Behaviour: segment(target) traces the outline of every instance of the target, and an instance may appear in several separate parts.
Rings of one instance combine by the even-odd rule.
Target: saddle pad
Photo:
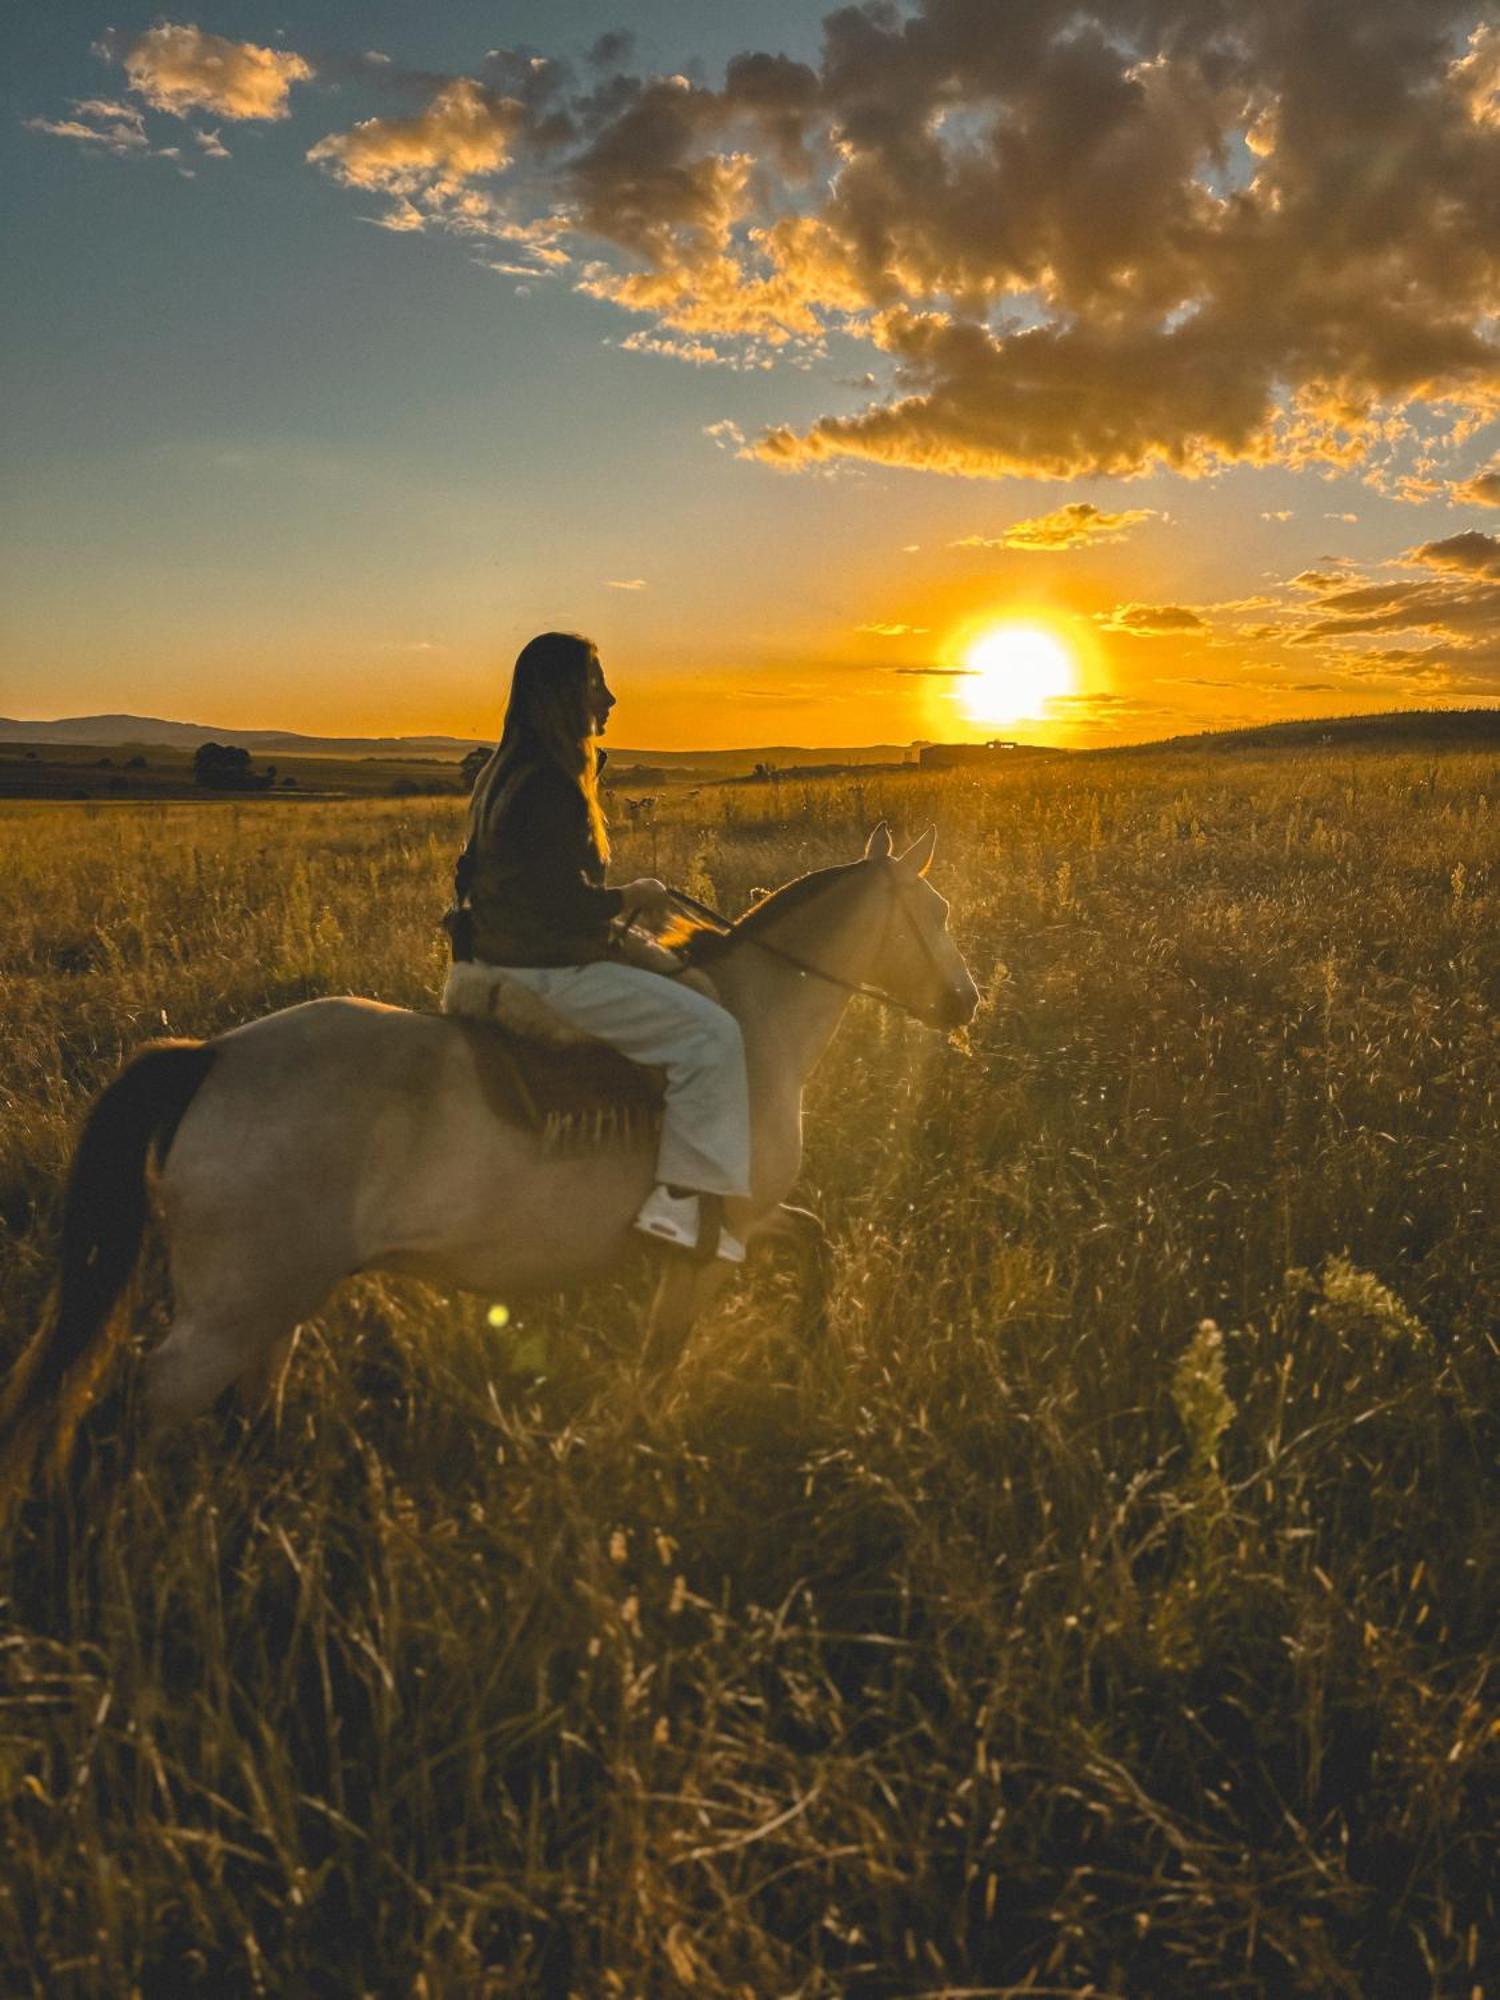
[[[557,1047],[574,1047],[597,1040],[561,1018],[541,997],[501,968],[475,961],[453,963],[447,977],[440,1005],[441,1013],[497,1025],[524,1039]]]
[[[441,1013],[497,1025],[526,1040],[562,1049],[600,1041],[567,1022],[527,985],[511,977],[506,969],[478,961],[459,961],[451,965],[440,1004]],[[708,999],[719,1002],[718,991],[705,973],[692,967],[670,974]],[[644,968],[660,972],[658,964]]]

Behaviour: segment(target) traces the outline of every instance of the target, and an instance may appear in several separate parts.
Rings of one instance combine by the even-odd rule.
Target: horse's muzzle
[[[932,1024],[947,1031],[965,1027],[973,1018],[978,1006],[979,991],[972,981],[966,981],[964,986],[951,988],[944,994],[933,1009]]]

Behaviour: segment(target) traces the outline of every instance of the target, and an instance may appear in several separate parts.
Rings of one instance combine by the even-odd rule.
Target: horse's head
[[[948,902],[925,880],[935,849],[936,829],[932,826],[901,854],[895,854],[888,825],[882,820],[869,836],[863,862],[886,879],[889,902],[885,931],[869,981],[931,1026],[955,1030],[971,1021],[978,1004],[979,992],[947,928]]]

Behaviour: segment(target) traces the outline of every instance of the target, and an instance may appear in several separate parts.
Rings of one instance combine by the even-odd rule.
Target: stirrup
[[[717,1257],[732,1263],[744,1262],[745,1245],[722,1227],[723,1197],[713,1193],[673,1195],[665,1185],[659,1185],[651,1192],[635,1219],[635,1227],[659,1241],[688,1253],[696,1261],[707,1263]]]

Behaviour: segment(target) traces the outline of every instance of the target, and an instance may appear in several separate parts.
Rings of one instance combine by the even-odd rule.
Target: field
[[[1500,1474],[1500,756],[1310,751],[1251,758],[1089,759],[982,775],[899,775],[674,794],[618,825],[617,873],[658,872],[734,911],[760,886],[855,854],[876,817],[941,828],[934,876],[985,998],[967,1052],[857,1000],[810,1092],[805,1190],[836,1246],[830,1323],[812,1338],[784,1275],[756,1274],[700,1328],[674,1379],[641,1397],[626,1290],[514,1306],[359,1280],[301,1335],[278,1428],[222,1410],[154,1453],[132,1446],[133,1356],[90,1418],[67,1489],[23,1509],[0,1576],[0,1991],[44,1995],[799,1996],[1467,1996],[1500,1993]],[[201,1035],[321,991],[430,1005],[460,800],[0,806],[0,1342],[17,1352],[43,1304],[69,1139],[90,1093],[150,1034]],[[148,1258],[136,1317],[143,1342],[163,1319],[160,1262]]]

